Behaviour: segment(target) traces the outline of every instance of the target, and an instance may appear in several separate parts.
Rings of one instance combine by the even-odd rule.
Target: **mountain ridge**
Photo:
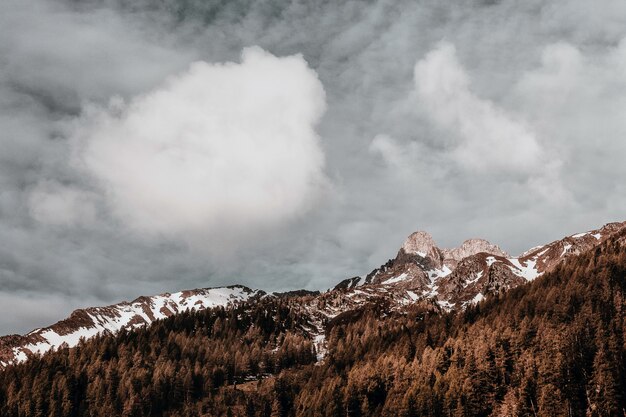
[[[251,289],[240,284],[224,287],[204,288],[150,296],[140,296],[133,300],[101,307],[91,307],[74,310],[69,317],[46,327],[36,329],[24,335],[11,335],[0,337],[0,368],[15,362],[20,362],[35,354],[41,354],[65,345],[72,348],[83,338],[87,339],[103,333],[115,333],[123,328],[129,330],[149,324],[159,319],[168,317],[186,310],[195,310],[219,306],[223,306],[265,295],[264,291]]]
[[[412,233],[405,241],[394,258],[364,276],[349,278],[323,293],[300,290],[271,294],[239,285],[189,290],[152,296],[141,296],[130,302],[123,302],[103,307],[92,307],[76,310],[67,318],[52,325],[34,330],[25,335],[11,335],[0,337],[0,368],[64,346],[74,347],[83,338],[87,339],[102,334],[114,334],[122,329],[131,330],[187,310],[199,310],[220,306],[225,308],[246,301],[267,297],[300,297],[302,313],[309,317],[308,333],[316,348],[319,360],[324,357],[327,323],[343,313],[349,312],[375,300],[382,300],[395,309],[422,301],[433,310],[445,311],[460,309],[528,282],[553,269],[565,259],[592,249],[625,228],[626,222],[609,223],[598,229],[572,235],[526,251],[513,258],[497,246],[483,239],[467,239],[459,247],[449,249],[437,247],[431,235],[422,231]]]
[[[351,294],[344,291],[260,298],[227,308],[187,311],[133,331],[122,331],[113,336],[95,337],[73,349],[61,349],[0,371],[0,415],[21,417],[112,416],[202,417],[207,416],[259,417],[334,416],[373,416],[440,417],[453,415],[522,417],[527,416],[594,417],[623,415],[626,411],[625,389],[626,229],[621,230],[593,249],[574,256],[533,281],[464,309],[438,314],[431,300],[422,300],[394,310],[388,299],[376,299],[336,315],[325,323],[326,351],[321,361],[310,337],[310,316],[303,314],[311,303],[339,308],[338,302]]]

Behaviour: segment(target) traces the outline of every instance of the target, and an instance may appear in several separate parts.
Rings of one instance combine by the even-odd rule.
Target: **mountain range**
[[[282,293],[269,293],[240,286],[192,290],[146,297],[106,307],[79,309],[65,320],[22,336],[9,336],[2,339],[3,367],[0,371],[0,415],[8,417],[199,417],[216,416],[239,417],[444,417],[455,416],[490,417],[597,417],[626,415],[626,258],[626,223],[611,223],[597,230],[571,235],[513,257],[485,240],[471,239],[454,249],[439,248],[425,231],[410,235],[393,258],[367,275],[349,278],[325,292],[298,290]]]
[[[307,318],[302,330],[314,344],[318,361],[325,357],[329,323],[371,302],[384,303],[391,310],[401,309],[409,305],[418,304],[434,312],[462,310],[487,298],[496,297],[513,288],[529,282],[546,273],[552,271],[570,257],[591,251],[626,228],[626,222],[607,224],[599,229],[575,234],[528,250],[517,256],[511,256],[496,245],[482,239],[468,239],[455,249],[439,248],[429,233],[420,231],[411,234],[401,246],[396,256],[366,275],[345,279],[329,290],[322,293],[302,290],[283,293],[269,293],[239,285],[217,288],[204,288],[137,298],[130,302],[124,302],[104,307],[94,307],[76,310],[67,318],[47,327],[36,329],[24,335],[11,335],[0,337],[0,368],[61,347],[75,347],[81,340],[104,334],[115,334],[122,330],[131,331],[185,311],[196,311],[216,307],[228,308],[242,303],[271,298],[287,298],[298,297],[300,313]]]

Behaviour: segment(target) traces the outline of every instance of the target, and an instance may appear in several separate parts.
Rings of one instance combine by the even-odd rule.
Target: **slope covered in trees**
[[[130,332],[123,331],[115,337],[103,336],[82,343],[76,348],[60,350],[8,368],[0,374],[0,416],[126,416],[196,415],[187,408],[199,401],[210,401],[214,393],[221,387],[263,377],[300,364],[309,364],[315,362],[315,352],[312,343],[301,335],[301,328],[306,319],[289,306],[290,300],[268,299],[257,303],[242,304],[230,309],[218,308],[196,312],[186,312],[155,323],[149,327]],[[180,414],[172,410],[186,410]]]
[[[416,305],[392,312],[384,305],[371,304],[328,322],[328,353],[322,362],[315,363],[314,347],[302,329],[309,325],[296,297],[241,305],[232,310],[216,309],[170,318],[140,331],[88,341],[75,349],[65,349],[8,369],[0,374],[0,416],[18,416],[360,416],[622,416],[626,414],[625,338],[626,249],[617,242],[625,239],[621,234],[591,252],[572,258],[552,272],[530,283],[458,313],[440,314]]]

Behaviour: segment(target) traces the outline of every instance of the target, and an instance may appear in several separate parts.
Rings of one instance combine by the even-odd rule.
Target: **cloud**
[[[626,168],[616,160],[626,153],[626,144],[623,139],[626,134],[626,125],[623,115],[626,109],[626,35],[621,40],[600,50],[589,50],[568,42],[561,41],[545,45],[541,52],[539,65],[524,72],[514,87],[515,99],[526,116],[543,135],[549,137],[552,148],[561,155],[564,185],[573,196],[574,200],[589,213],[607,210],[620,192],[618,181],[607,180],[611,178],[622,178],[626,176]]]
[[[143,17],[120,13],[107,7],[94,8],[87,4],[81,9],[62,1],[46,2],[42,1],[22,2],[10,0],[3,3],[0,18],[0,50],[4,56],[12,58],[3,61],[0,79],[7,82],[18,94],[33,98],[57,115],[67,112],[76,115],[85,100],[107,100],[113,93],[125,96],[153,87],[173,72],[184,68],[195,53],[184,45],[175,45],[175,37],[159,29],[156,22],[150,23]]]
[[[537,139],[528,126],[488,100],[480,98],[471,91],[469,77],[457,58],[455,45],[443,42],[416,64],[414,72],[417,96],[421,100],[426,113],[443,129],[447,129],[460,136],[453,153],[456,160],[465,167],[481,171],[503,171],[527,173],[536,170],[544,158],[541,147]]]
[[[95,221],[97,213],[94,196],[88,193],[78,189],[53,182],[46,182],[38,185],[31,193],[29,200],[29,208],[32,216],[38,221],[46,224],[62,226],[90,224]]]
[[[486,237],[513,253],[607,221],[622,220],[626,153],[626,2],[610,0],[600,9],[587,0],[415,1],[136,1],[0,0],[0,299],[21,298],[27,292],[32,302],[11,305],[0,324],[0,333],[23,329],[23,323],[47,324],[67,311],[55,305],[39,314],[35,307],[38,298],[58,297],[73,306],[111,303],[141,295],[237,282],[268,290],[328,288],[347,276],[365,273],[395,254],[400,243],[412,230],[427,229],[444,246],[452,246],[469,237]],[[124,162],[125,152],[107,157],[89,152],[108,143],[111,149],[122,148],[120,136],[109,144],[105,133],[129,133],[130,122],[149,115],[157,96],[174,98],[185,80],[206,93],[206,84],[188,81],[206,72],[202,65],[231,74],[242,72],[241,49],[256,44],[281,63],[272,71],[284,77],[288,58],[303,65],[304,59],[324,87],[327,110],[317,122],[297,123],[299,133],[308,123],[323,151],[323,170],[295,170],[332,183],[331,197],[320,200],[325,185],[305,187],[312,195],[289,194],[291,211],[280,206],[273,215],[268,204],[232,215],[221,201],[234,201],[231,194],[216,197],[216,210],[199,190],[220,189],[193,187],[203,181],[194,180],[173,192],[201,202],[205,212],[176,207],[176,200],[165,202],[183,216],[162,215],[145,195],[152,191],[130,178],[130,163],[120,173],[129,175],[113,181],[107,161]],[[176,118],[190,121],[193,99],[169,107],[162,117],[126,136],[142,156],[134,168],[164,182],[162,172],[155,172],[156,153],[138,138],[153,130],[155,140],[163,137],[164,119]],[[415,67],[418,61],[442,71],[427,73],[433,91],[426,100],[417,93]],[[189,173],[203,155],[182,150],[189,158],[171,175],[171,184]],[[245,171],[221,169],[223,184],[241,184]],[[261,140],[252,144],[239,158],[251,160],[250,151],[265,154]],[[291,102],[296,107],[312,96],[296,89]],[[265,194],[246,194],[242,202],[262,201]],[[269,119],[286,127],[282,113],[273,114]],[[221,252],[237,252],[237,259],[226,259]],[[222,220],[211,222],[204,217],[207,212]],[[232,104],[233,97],[221,97],[223,104]],[[209,62],[190,70],[191,62]],[[439,44],[444,38],[454,53]]]
[[[571,99],[570,93],[575,90],[584,88],[584,84],[580,84],[580,78],[584,63],[583,57],[580,51],[572,45],[565,42],[561,42],[553,44],[547,45],[543,50],[541,54],[541,66],[526,72],[516,86],[518,90],[526,92],[523,94],[542,94],[542,102],[546,105],[562,105]]]
[[[301,56],[276,57],[258,48],[248,48],[243,51],[240,63],[215,64],[196,62],[185,72],[169,79],[163,86],[134,98],[129,103],[115,102],[106,110],[93,109],[79,127],[74,140],[78,155],[85,168],[104,184],[115,214],[132,228],[144,233],[177,238],[201,245],[207,239],[223,246],[225,241],[252,235],[260,230],[283,223],[309,210],[323,191],[326,181],[324,173],[324,156],[315,127],[326,108],[324,90],[315,72],[309,68]]]
[[[387,166],[392,170],[394,174],[400,178],[405,178],[415,174],[419,150],[417,142],[411,142],[405,145],[400,143],[393,138],[385,134],[378,134],[372,141],[369,146],[369,150],[372,154],[379,155]]]

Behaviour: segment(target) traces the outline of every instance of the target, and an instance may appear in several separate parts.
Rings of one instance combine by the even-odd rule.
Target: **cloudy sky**
[[[77,307],[112,303],[144,294],[237,283],[268,290],[328,288],[343,278],[365,273],[394,255],[404,238],[414,230],[428,230],[442,247],[451,247],[470,237],[485,237],[515,255],[529,247],[626,217],[626,2],[606,0],[600,6],[587,0],[459,1],[187,0],[5,0],[0,5],[0,334],[21,333],[60,319]]]

